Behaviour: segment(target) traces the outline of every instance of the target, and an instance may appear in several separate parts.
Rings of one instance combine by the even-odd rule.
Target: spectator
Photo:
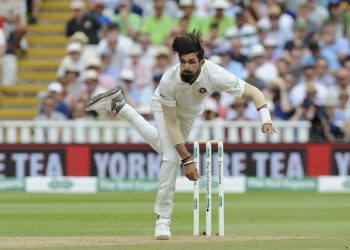
[[[315,23],[318,30],[321,28],[325,20],[327,20],[329,17],[329,13],[327,9],[323,6],[317,3],[319,1],[315,0],[308,0],[307,3],[308,7],[309,5],[310,15],[310,20],[314,23]]]
[[[333,137],[330,132],[329,127],[329,123],[327,115],[324,109],[315,103],[317,92],[314,82],[309,82],[306,86],[306,95],[304,99],[301,104],[297,107],[295,112],[291,120],[305,120],[311,122],[311,126],[309,131],[310,137],[310,142],[326,142],[333,141]]]
[[[335,78],[334,77],[330,72],[328,68],[328,64],[326,59],[322,58],[318,58],[316,62],[316,70],[317,80],[324,85],[324,86],[329,87],[333,86],[335,82]]]
[[[62,97],[64,101],[68,106],[71,109],[74,103],[80,99],[82,90],[82,85],[80,79],[79,81],[80,71],[76,65],[72,63],[70,63],[65,65],[64,69],[64,73],[63,77],[60,78],[60,81],[63,87]]]
[[[229,51],[223,51],[218,54],[221,56],[222,60],[221,66],[225,68],[227,71],[240,78],[246,78],[246,74],[247,74],[246,70],[244,68],[243,64],[238,61],[232,60],[231,59]]]
[[[80,43],[83,48],[85,48],[83,47],[89,43],[89,39],[84,32],[78,31],[76,32],[71,36],[69,38],[68,42],[71,43],[76,42]]]
[[[157,50],[154,45],[152,47],[149,36],[147,34],[141,33],[138,37],[138,39],[137,40],[141,47],[142,51],[143,51],[140,59],[145,62],[149,63],[151,65],[155,64],[154,63],[155,57]]]
[[[315,64],[318,58],[323,58],[327,61],[329,68],[330,71],[333,72],[339,69],[340,65],[338,60],[336,54],[331,51],[327,49],[321,49],[318,42],[316,41],[311,41],[309,44],[309,49],[310,53],[305,55],[302,60],[301,64],[311,62]]]
[[[147,0],[129,0],[131,2],[132,6],[132,12],[140,16],[141,17],[145,15],[143,15],[144,13],[144,5]],[[148,0],[149,1],[151,0]],[[153,0],[152,1],[153,3]]]
[[[289,68],[290,65],[289,64],[288,60],[284,58],[280,58],[276,63],[276,65],[278,72],[278,76],[281,77],[285,76],[286,74],[290,73]]]
[[[100,72],[109,76],[113,78],[113,79],[117,79],[119,78],[120,72],[121,69],[112,64],[112,55],[107,51],[103,51],[105,52],[100,53],[101,64],[100,65]]]
[[[235,14],[236,26],[234,27],[229,28],[225,34],[225,37],[230,39],[237,38],[241,41],[242,53],[246,55],[249,54],[250,49],[259,42],[259,38],[257,34],[257,30],[256,27],[251,24],[247,22],[247,11],[243,10],[241,10]],[[233,39],[231,42],[231,48],[233,45]],[[243,63],[244,65],[244,62],[240,62]]]
[[[278,72],[276,66],[272,63],[265,60],[266,52],[265,48],[262,45],[258,44],[253,47],[251,51],[250,58],[255,61],[256,65],[256,71],[255,73],[257,77],[261,79],[266,83],[270,82],[275,79],[278,75]]]
[[[253,59],[249,59],[246,64],[247,76],[247,77],[243,79],[247,82],[248,82],[259,89],[262,90],[265,88],[266,84],[262,79],[256,76],[256,72],[257,64],[255,60]]]
[[[226,117],[225,120],[234,121],[246,121],[250,120],[249,116],[247,114],[247,110],[248,104],[246,100],[242,98],[236,98],[232,104],[231,105],[229,109]]]
[[[348,107],[349,98],[349,94],[345,91],[341,91],[338,97],[338,100],[339,98],[338,104],[335,110],[334,120],[336,125],[337,124],[340,127],[342,127],[347,119],[348,114],[350,114],[350,110]]]
[[[98,73],[96,70],[90,69],[86,71],[84,75],[84,81],[83,92],[82,96],[86,96],[87,98],[91,98],[97,95],[107,91],[107,89],[100,85],[98,77]]]
[[[228,8],[225,9],[224,14],[226,16],[235,18],[233,17],[235,17],[237,13],[239,13],[243,11],[243,7],[244,3],[242,3],[238,0],[228,0],[229,4]]]
[[[163,75],[168,68],[172,65],[173,54],[171,50],[167,47],[164,46],[160,47],[159,48],[156,55],[155,63],[152,69],[153,74],[156,74]]]
[[[224,15],[224,10],[228,8],[231,4],[226,0],[214,0],[211,4],[211,9],[213,9],[215,13],[214,14],[214,15],[209,17],[207,21],[207,29],[209,29],[212,24],[215,23],[218,25],[218,35],[222,37],[224,37],[225,33],[227,32],[229,28],[237,26],[236,25],[235,20],[232,18]]]
[[[300,48],[307,47],[308,39],[309,37],[307,33],[307,26],[306,22],[300,20],[296,22],[293,31],[293,38],[285,43],[284,49],[290,52],[294,47]]]
[[[257,27],[257,31],[258,39],[260,44],[266,39],[268,35],[269,27],[266,26],[268,25],[261,23],[260,25],[258,22]]]
[[[124,97],[132,107],[137,108],[139,103],[138,102],[140,98],[140,92],[138,88],[134,87],[133,83],[135,78],[134,72],[130,70],[125,69],[121,72],[118,84],[121,88],[122,88]]]
[[[278,43],[278,47],[283,48],[286,42],[292,39],[294,21],[292,17],[286,13],[282,12],[281,8],[277,5],[273,4],[274,5],[269,6],[268,12],[268,16],[261,18],[258,22],[258,27],[266,27],[264,28],[268,30],[268,35],[266,36],[274,38]]]
[[[343,93],[347,93],[350,97],[350,74],[348,70],[344,68],[341,68],[340,70],[336,72],[335,77],[335,82],[334,91],[336,94],[339,99],[340,94]],[[350,101],[348,101],[347,106],[347,107],[350,111]]]
[[[269,94],[267,94],[267,96],[271,95],[272,99],[271,100],[273,104],[273,110],[272,112],[275,119],[284,120],[289,120],[292,116],[294,112],[294,110],[290,103],[288,94],[291,89],[291,86],[287,84],[283,78],[278,77],[268,85],[268,90]]]
[[[151,108],[152,98],[154,91],[158,86],[160,82],[162,75],[156,73],[156,74],[153,75],[152,84],[147,86],[140,91],[139,102],[138,108],[137,109],[145,118],[146,119],[150,120],[153,118]]]
[[[335,25],[336,29],[337,36],[341,36],[348,37],[350,34],[350,15],[349,10],[344,10],[341,6],[342,1],[340,0],[330,0],[328,5],[329,13],[329,18],[324,22],[328,23],[332,23]]]
[[[216,23],[212,23],[209,28],[209,34],[204,38],[205,44],[204,42],[206,56],[207,55],[211,55],[216,53],[218,51],[216,50],[222,49],[222,45],[223,45],[225,41],[224,37],[219,35],[218,30],[218,24]]]
[[[57,75],[60,77],[64,76],[65,66],[70,64],[74,64],[78,67],[80,75],[82,75],[85,69],[85,63],[81,56],[82,52],[82,48],[81,44],[77,42],[73,42],[68,44],[67,49],[68,55],[64,57],[61,61],[57,71]]]
[[[107,73],[102,71],[101,68],[101,61],[99,57],[91,56],[93,57],[88,58],[87,62],[86,63],[86,70],[94,70],[98,72],[98,80],[101,86],[105,88],[106,89],[111,89],[115,87],[116,87],[116,79]]]
[[[107,27],[112,23],[109,17],[104,13],[105,7],[104,0],[92,0],[94,1],[90,1],[90,10],[88,14],[99,22],[101,29],[101,35],[100,33],[99,37],[104,37],[106,33]]]
[[[209,10],[210,12],[210,5],[212,1],[213,0],[195,0],[195,11],[196,15],[197,15],[202,18],[206,18],[210,15]]]
[[[246,6],[247,13],[246,17],[250,24],[255,25],[253,26],[258,27],[261,25],[258,25],[258,21],[265,17],[267,14],[267,8],[266,3],[263,2],[259,0],[251,0],[250,3]],[[266,28],[265,24],[262,26],[265,26]],[[267,29],[269,28],[268,26]]]
[[[141,57],[143,52],[140,45],[138,44],[134,44],[134,45],[129,52],[129,60],[127,60],[123,68],[123,69],[130,70],[132,71],[134,75],[133,86],[139,89],[140,91],[144,88],[152,84],[152,65],[140,59]]]
[[[28,27],[27,23],[26,10],[26,2],[21,0],[1,0],[0,16],[5,20],[5,29],[8,35],[9,40],[7,50],[8,53],[14,53],[18,55],[22,55],[26,53],[26,49],[24,41],[24,38],[27,32]]]
[[[332,140],[338,140],[342,138],[343,138],[344,134],[341,129],[344,123],[345,119],[345,114],[341,114],[339,108],[338,110],[339,104],[338,96],[335,93],[329,92],[325,101],[323,104],[323,107],[326,113],[328,121],[328,125],[329,127],[328,129]]]
[[[322,31],[320,35],[321,38],[319,42],[320,47],[322,51],[329,51],[329,53],[333,53],[339,62],[342,62],[349,54],[350,56],[349,44],[348,40],[341,36],[342,35],[337,35],[336,28],[335,24],[330,23],[326,23],[323,27]]]
[[[231,41],[229,52],[231,60],[234,60],[240,62],[244,66],[248,58],[247,56],[249,53],[247,54],[243,53],[242,47],[242,43],[240,38],[238,37],[234,37]],[[246,52],[248,52],[247,50]]]
[[[326,95],[328,91],[326,87],[316,80],[315,66],[313,62],[305,62],[303,66],[303,75],[299,83],[292,88],[290,92],[290,100],[293,107],[295,108],[302,104],[308,93],[307,90],[310,89],[315,89],[315,96],[314,103],[319,105],[319,104],[324,102]]]
[[[70,6],[73,13],[73,17],[70,19],[66,25],[66,36],[68,37],[72,36],[75,32],[80,31],[84,32],[89,39],[89,44],[98,44],[99,38],[99,33],[101,26],[99,22],[95,17],[90,15],[85,12],[85,5],[83,1],[81,0],[73,0]]]
[[[268,32],[267,38],[271,38],[276,41],[277,45],[280,49],[284,48],[286,42],[292,39],[294,21],[293,20],[290,16],[284,13],[283,14],[281,10],[276,4],[269,9],[270,28]],[[284,17],[287,20],[283,20]]]
[[[155,11],[154,15],[145,18],[141,29],[141,32],[149,35],[151,42],[151,44],[156,45],[160,45],[164,44],[171,31],[172,27],[176,25],[175,21],[164,14],[164,8],[165,4],[164,0],[155,0],[154,3],[154,11]]]
[[[215,120],[220,119],[219,116],[218,112],[219,110],[218,105],[216,101],[210,97],[208,97],[205,101],[204,106],[204,110],[202,114],[202,120],[205,121],[211,121]]]
[[[128,37],[121,34],[120,35],[120,30],[118,25],[117,24],[113,24],[108,27],[106,37],[99,42],[98,47],[98,53],[101,54],[110,54],[111,56],[111,65],[112,65],[117,68],[119,72],[122,68],[127,57],[127,54],[133,46],[133,40]]]
[[[211,94],[211,98],[217,103],[218,109],[218,117],[224,120],[227,115],[229,109],[228,105],[232,102],[232,96],[224,92],[216,92],[216,91]],[[228,103],[225,103],[226,102]]]
[[[194,0],[180,0],[179,2],[179,6],[182,12],[182,20],[187,20],[187,27],[186,32],[190,33],[189,32],[195,29],[199,31],[204,35],[208,33],[207,27],[206,27],[205,23],[205,19],[202,18],[196,15],[194,12],[196,8]]]
[[[56,121],[65,120],[67,119],[65,115],[55,110],[56,106],[56,102],[54,98],[50,96],[46,96],[43,101],[43,112],[39,114],[34,118],[35,120],[46,121]]]
[[[299,47],[293,47],[289,53],[285,51],[284,57],[289,63],[289,69],[290,73],[292,73],[295,78],[298,79],[300,78],[302,74],[302,70],[301,63],[303,59],[304,55],[304,49]]]
[[[97,116],[98,118],[98,113],[94,111],[85,111],[86,100],[79,100],[78,102],[74,103],[72,110],[73,118],[74,120],[89,121],[96,120]]]
[[[132,12],[132,5],[131,1],[127,0],[120,0],[119,3],[118,9],[118,13],[114,18],[114,22],[115,22],[119,25],[121,33],[128,36],[134,40],[136,39],[139,32],[141,28],[142,22],[141,17],[137,14]]]
[[[86,34],[80,31],[78,31],[73,34],[73,35],[69,37],[68,42],[69,44],[72,43],[76,42],[81,44],[81,60],[84,62],[89,58],[96,55],[96,45],[89,45],[89,39],[86,35]]]
[[[298,6],[296,23],[297,22],[301,22],[305,24],[307,37],[309,38],[314,36],[319,30],[316,23],[313,22],[310,17],[310,13],[311,9],[310,8],[307,4],[303,3]]]
[[[157,2],[157,0],[140,0],[138,1],[140,6],[142,5],[142,9],[143,11],[142,16],[146,19],[152,16],[155,16],[157,11],[156,9]],[[178,8],[177,1],[171,0],[163,0],[164,10],[164,16],[168,17],[172,19],[176,19],[178,16]]]
[[[58,82],[51,82],[48,86],[48,92],[47,96],[51,97],[54,102],[54,107],[55,111],[62,113],[67,119],[71,119],[72,117],[72,113],[68,106],[65,102],[62,101],[62,97],[63,89],[62,84]],[[41,106],[40,109],[40,113],[43,113],[44,111],[44,106]]]
[[[266,61],[271,63],[275,65],[277,64],[277,61],[280,57],[281,59],[281,51],[282,51],[280,47],[278,47],[278,45],[277,41],[274,40],[274,38],[269,37],[265,39],[264,38],[263,45],[264,47],[266,52],[265,59]]]

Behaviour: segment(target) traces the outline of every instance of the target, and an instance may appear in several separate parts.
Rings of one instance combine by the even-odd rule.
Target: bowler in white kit
[[[200,33],[195,31],[184,36],[176,36],[171,47],[178,54],[180,62],[169,69],[165,72],[152,98],[152,110],[155,121],[155,126],[147,121],[129,105],[125,101],[121,89],[116,88],[96,96],[89,100],[86,106],[86,111],[107,109],[128,121],[144,138],[156,152],[163,155],[159,178],[159,188],[154,208],[157,218],[155,228],[155,238],[159,240],[170,239],[171,233],[170,229],[173,206],[173,199],[175,192],[176,180],[181,162],[186,177],[192,181],[198,180],[199,174],[194,164],[193,159],[185,145],[185,140],[189,135],[196,117],[202,113],[204,106],[204,98],[213,91],[222,91],[237,97],[242,97],[253,101],[259,113],[262,124],[262,132],[271,134],[276,132],[273,126],[263,93],[255,87],[234,76],[223,68],[210,61],[203,59],[204,51]]]

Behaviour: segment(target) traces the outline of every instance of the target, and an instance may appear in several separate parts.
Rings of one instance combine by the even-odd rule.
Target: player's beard
[[[181,78],[183,82],[190,83],[194,82],[194,80],[198,77],[200,70],[196,71],[198,72],[193,73],[189,71],[185,71],[182,73],[181,74]]]

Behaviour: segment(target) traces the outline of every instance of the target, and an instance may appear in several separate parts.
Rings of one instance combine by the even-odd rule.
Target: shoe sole
[[[121,89],[119,88],[115,88],[113,89],[108,91],[97,95],[92,98],[92,99],[88,101],[86,105],[85,110],[88,111],[94,110],[94,104],[95,104],[100,101],[109,97],[109,98],[111,97],[113,98],[117,96],[121,93]]]
[[[169,240],[170,238],[170,236],[168,235],[159,235],[155,237],[157,241],[158,240]]]

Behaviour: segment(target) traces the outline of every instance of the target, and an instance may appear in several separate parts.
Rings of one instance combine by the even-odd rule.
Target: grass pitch
[[[0,193],[0,248],[5,249],[126,249],[189,249],[193,250],[204,249],[310,249],[350,249],[350,195],[344,194],[290,193],[282,192],[262,193],[232,194],[225,194],[225,237],[192,237],[193,221],[192,194],[176,194],[172,225],[173,238],[169,241],[154,241],[153,235],[155,216],[152,211],[156,193],[116,193],[85,195],[63,195],[8,193]],[[217,208],[213,207],[212,218],[212,230],[214,235],[218,230],[217,219]],[[201,229],[204,230],[205,226],[204,195],[202,195],[200,204],[201,210]],[[218,204],[213,193],[213,206]]]

